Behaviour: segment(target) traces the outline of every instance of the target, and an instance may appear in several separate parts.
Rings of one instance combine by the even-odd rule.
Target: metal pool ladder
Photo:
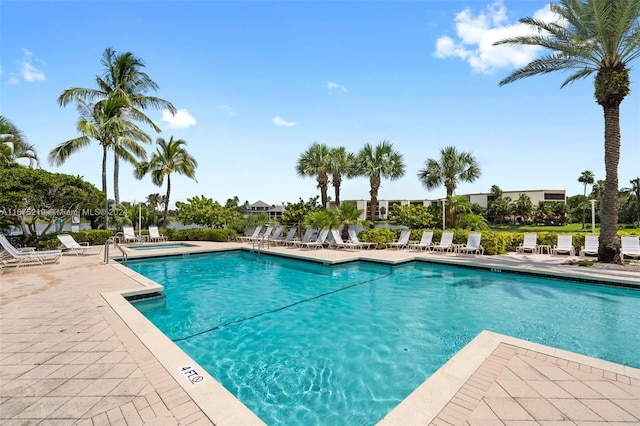
[[[109,251],[110,243],[113,243],[115,247],[119,249],[123,256],[124,261],[125,263],[128,259],[128,255],[118,243],[118,242],[111,238],[110,238],[106,240],[105,244],[105,248],[104,263],[107,264],[109,263]]]

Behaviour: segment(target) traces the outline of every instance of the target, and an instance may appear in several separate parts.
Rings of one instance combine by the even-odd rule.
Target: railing
[[[124,261],[125,263],[128,259],[128,255],[118,243],[116,240],[110,238],[106,240],[105,244],[105,248],[104,263],[107,264],[109,263],[109,247],[110,243],[113,243],[115,247],[119,249],[123,256]]]

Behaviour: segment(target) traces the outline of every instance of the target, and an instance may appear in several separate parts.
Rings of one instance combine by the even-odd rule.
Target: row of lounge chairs
[[[531,254],[543,253],[545,247],[549,253],[553,255],[562,254],[568,254],[575,257],[575,248],[573,245],[572,235],[558,235],[557,244],[552,247],[537,244],[537,233],[525,233],[523,242],[516,248],[516,253],[533,253]],[[637,236],[621,236],[621,258],[623,261],[625,256],[629,258],[640,258],[640,238]],[[586,235],[584,244],[579,251],[579,256],[584,258],[589,255],[597,256],[599,247],[599,235]]]
[[[270,224],[263,231],[261,226],[256,227],[251,234],[245,236],[239,237],[239,241],[245,242],[287,247],[307,249],[314,249],[326,247],[330,248],[359,250],[362,249],[373,249],[377,247],[377,243],[362,242],[358,239],[357,234],[353,229],[348,230],[349,239],[344,242],[340,230],[336,229],[326,229],[320,230],[315,238],[316,230],[310,228],[306,229],[305,233],[298,239],[296,237],[297,227],[291,227],[283,238],[284,226],[279,226],[274,229]]]
[[[403,249],[440,252],[444,253],[451,252],[458,254],[484,254],[484,249],[480,243],[481,237],[481,233],[470,233],[466,245],[454,244],[453,241],[454,233],[449,231],[443,232],[439,242],[433,242],[433,231],[423,231],[420,241],[414,242],[410,242],[410,230],[402,230],[397,242],[385,244],[387,248],[396,249]]]

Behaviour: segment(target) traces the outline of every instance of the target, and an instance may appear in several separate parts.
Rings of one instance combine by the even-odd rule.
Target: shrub
[[[192,229],[180,230],[170,232],[167,234],[170,240],[179,241],[207,241],[224,242],[236,240],[237,234],[234,230],[223,228],[196,228]]]
[[[385,248],[386,243],[390,243],[396,241],[398,237],[398,233],[391,229],[387,228],[373,228],[362,231],[357,237],[362,241],[367,242],[378,243],[377,249],[381,249]]]

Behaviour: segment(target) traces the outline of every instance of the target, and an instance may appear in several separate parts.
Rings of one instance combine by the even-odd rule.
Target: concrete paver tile
[[[485,401],[481,401],[476,407],[469,415],[467,420],[469,423],[481,425],[486,424],[482,422],[485,422],[488,424],[492,422],[501,422],[497,415],[493,411],[486,403]]]
[[[564,414],[567,418],[573,421],[602,421],[603,419],[578,400],[572,399],[550,399],[547,400]]]
[[[607,398],[624,399],[633,399],[638,398],[630,393],[622,389],[622,386],[618,386],[610,381],[585,381],[584,384],[588,386]]]
[[[92,418],[102,413],[105,413],[112,409],[117,408],[130,402],[134,399],[131,397],[115,397],[107,396],[109,397],[104,397],[86,413],[86,416]]]
[[[14,397],[24,390],[28,388],[33,385],[34,381],[33,380],[25,379],[21,380],[17,379],[18,380],[6,380],[0,381],[0,397]]]
[[[633,416],[637,419],[640,425],[640,399],[636,399],[632,400],[628,399],[612,399],[611,401],[620,407]]]
[[[44,398],[41,398],[31,405],[15,416],[16,418],[37,419],[42,419],[46,418],[62,405],[66,403],[71,398],[65,397],[48,397]]]
[[[556,381],[555,383],[566,391],[575,398],[579,399],[602,398],[603,396],[590,387],[579,381],[574,380],[570,381]]]
[[[97,379],[102,377],[106,372],[110,370],[113,366],[108,364],[93,364],[85,367],[81,372],[77,374],[74,378],[88,378]]]
[[[140,425],[143,424],[143,420],[138,413],[138,411],[133,403],[134,402],[130,402],[121,406],[120,409],[126,421],[128,426]]]
[[[30,406],[39,400],[41,398],[35,397],[14,397],[7,400],[0,404],[0,419],[5,420],[10,419],[22,412]]]
[[[65,365],[56,370],[47,376],[47,378],[52,379],[58,378],[61,379],[70,379],[75,377],[78,375],[88,367],[87,365],[69,364],[70,365]]]
[[[19,376],[22,379],[43,379],[62,367],[61,365],[51,365],[47,364],[45,365],[32,365],[34,366],[28,365],[29,369]]]
[[[598,415],[605,420],[609,421],[637,422],[639,419],[635,417],[612,402],[605,399],[588,400],[588,407]]]
[[[532,380],[527,383],[531,387],[541,396],[547,398],[571,398],[572,396],[567,392],[559,386],[553,382],[548,380]]]
[[[522,380],[498,380],[497,382],[504,390],[508,395],[515,398],[520,397],[540,397],[540,394],[526,382]]]
[[[533,420],[530,414],[525,411],[517,402],[510,398],[485,398],[484,400],[494,413],[503,421],[510,420]]]
[[[114,396],[135,396],[140,395],[142,390],[148,385],[148,381],[144,378],[134,378],[132,379],[117,379],[122,381],[108,394]]]
[[[516,400],[536,421],[541,420],[564,420],[565,416],[554,406],[544,399],[540,398],[516,398]]]
[[[110,425],[119,426],[126,426],[127,424],[125,419],[119,407],[110,410],[107,412],[107,416],[109,420]]]
[[[14,395],[18,396],[45,396],[65,382],[65,379],[44,379],[36,382],[19,392]]]
[[[79,396],[102,396],[107,395],[121,383],[122,379],[101,379],[103,378],[95,380],[87,387],[80,392]]]
[[[79,397],[77,396],[70,399],[51,414],[51,418],[58,418],[77,419],[81,418],[94,406],[101,400],[101,397]]]
[[[61,385],[49,393],[50,396],[68,396],[72,397],[77,395],[95,381],[92,379],[68,379]]]
[[[106,413],[107,412],[104,412],[97,415],[93,416],[92,415],[91,421],[92,419],[93,426],[108,426],[110,425],[108,417]]]

